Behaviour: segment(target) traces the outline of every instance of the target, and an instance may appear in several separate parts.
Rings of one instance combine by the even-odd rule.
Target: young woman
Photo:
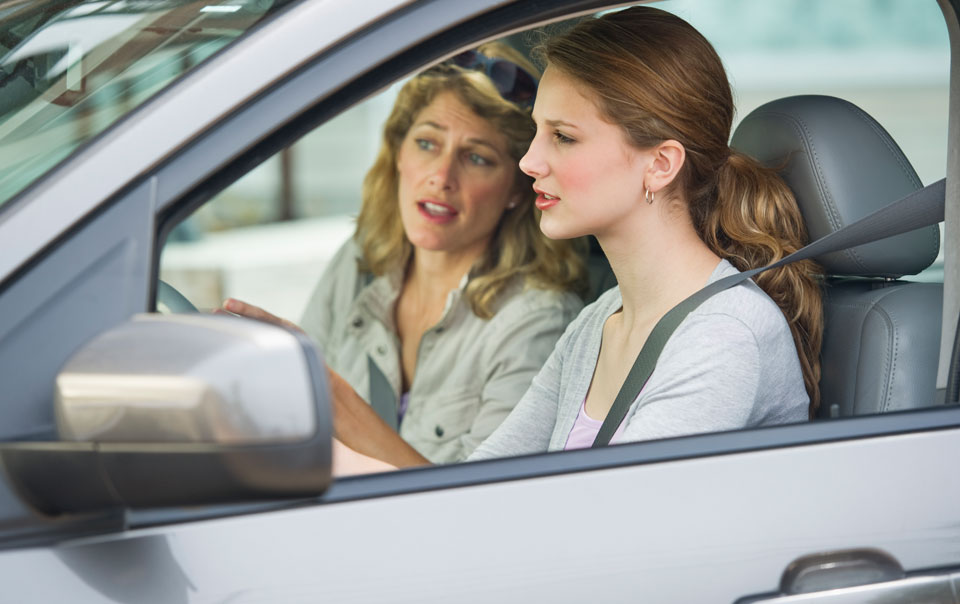
[[[301,321],[302,328],[319,342],[338,392],[337,431],[357,448],[398,465],[462,461],[501,423],[524,393],[568,323],[583,306],[575,293],[586,284],[583,260],[571,242],[546,239],[540,232],[529,179],[516,167],[535,131],[529,112],[537,84],[535,68],[515,50],[493,42],[416,76],[402,88],[386,123],[380,152],[363,185],[363,202],[354,237],[335,256],[320,281]],[[282,323],[264,311],[233,299],[223,305],[229,312]]]
[[[538,132],[519,167],[534,179],[542,231],[555,240],[595,234],[620,284],[586,308],[565,332],[549,360],[513,413],[470,459],[590,447],[629,370],[655,324],[671,308],[713,280],[777,260],[804,245],[805,230],[794,198],[776,174],[728,147],[734,109],[729,85],[721,62],[711,45],[690,25],[670,13],[647,7],[636,7],[584,22],[543,47],[546,64],[534,111]],[[666,344],[655,369],[610,442],[615,443],[805,420],[817,407],[822,318],[816,265],[806,261],[760,275],[758,284],[748,281],[711,297],[683,321]]]

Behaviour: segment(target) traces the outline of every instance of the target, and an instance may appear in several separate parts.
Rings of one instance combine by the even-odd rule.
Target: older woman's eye
[[[560,144],[568,144],[576,142],[573,138],[567,136],[559,131],[554,131],[553,135],[556,142]]]
[[[476,153],[468,153],[468,159],[473,165],[484,166],[488,166],[493,165],[493,162],[489,159]]]
[[[432,141],[428,139],[418,138],[414,140],[416,144],[421,150],[430,151],[436,148],[436,144]]]

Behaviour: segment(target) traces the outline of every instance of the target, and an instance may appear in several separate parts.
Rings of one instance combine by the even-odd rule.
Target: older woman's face
[[[521,195],[514,190],[516,163],[509,155],[507,138],[488,121],[478,116],[453,93],[441,93],[418,114],[402,142],[397,156],[400,214],[407,237],[414,246],[422,249],[455,253],[481,253],[491,238],[504,211],[520,200]]]

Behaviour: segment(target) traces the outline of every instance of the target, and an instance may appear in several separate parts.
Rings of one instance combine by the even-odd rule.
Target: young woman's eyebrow
[[[557,119],[559,120],[545,120],[544,124],[553,128],[579,129],[575,124]]]

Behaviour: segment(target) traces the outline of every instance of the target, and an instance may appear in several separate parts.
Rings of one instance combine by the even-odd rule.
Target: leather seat
[[[901,276],[918,274],[935,260],[939,250],[939,228],[933,226],[818,258],[826,273],[824,285],[825,329],[822,352],[821,415],[830,417],[869,414],[934,405],[936,400],[935,384],[939,349],[943,284],[903,281]],[[899,147],[879,124],[855,105],[837,98],[822,96],[795,96],[774,101],[757,108],[744,119],[733,136],[732,147],[778,170],[795,194],[812,242],[922,187],[921,182]]]

